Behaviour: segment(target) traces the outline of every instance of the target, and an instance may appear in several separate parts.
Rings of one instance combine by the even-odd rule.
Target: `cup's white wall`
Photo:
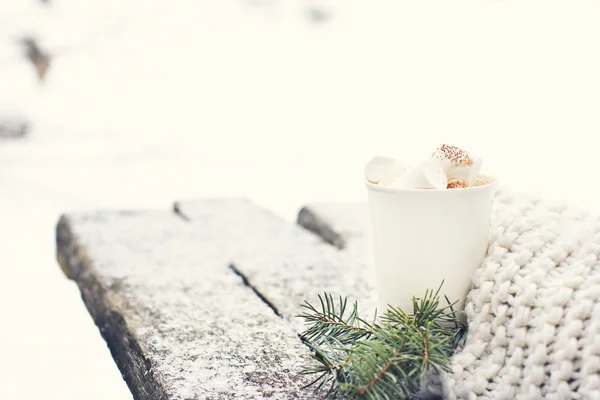
[[[456,307],[462,310],[465,296],[469,288],[473,271],[479,266],[485,255],[489,241],[489,230],[493,197],[496,181],[488,185],[469,189],[441,190],[389,189],[367,183],[369,203],[373,230],[375,266],[380,315],[389,305],[398,306],[408,312],[412,312],[412,296],[422,297],[427,289],[437,289],[444,280],[441,293],[447,295],[451,301],[461,300]]]

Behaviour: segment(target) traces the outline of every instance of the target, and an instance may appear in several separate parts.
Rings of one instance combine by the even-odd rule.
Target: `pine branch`
[[[347,299],[340,297],[337,308],[331,294],[325,293],[323,297],[319,296],[321,307],[320,311],[307,302],[303,306],[306,311],[298,316],[304,319],[309,328],[300,336],[314,353],[316,363],[303,369],[302,374],[316,374],[317,378],[309,385],[319,390],[329,385],[329,394],[338,393],[361,399],[378,400],[393,398],[408,398],[420,389],[429,371],[448,371],[452,352],[464,337],[466,329],[456,317],[452,303],[446,298],[448,304],[442,307],[439,303],[440,286],[436,292],[428,290],[423,298],[413,300],[413,313],[409,314],[396,307],[389,307],[381,318],[381,324],[367,323],[359,317],[357,302],[346,316]]]
[[[306,310],[297,316],[304,319],[309,328],[301,334],[301,339],[306,341],[318,343],[321,339],[325,338],[329,341],[333,339],[342,344],[351,343],[362,338],[369,337],[372,333],[372,326],[361,318],[359,317],[358,306],[356,302],[352,305],[352,309],[346,316],[347,306],[347,298],[339,297],[339,305],[336,309],[336,305],[331,294],[324,293],[324,296],[318,295],[321,306],[320,311],[307,302],[301,306]]]

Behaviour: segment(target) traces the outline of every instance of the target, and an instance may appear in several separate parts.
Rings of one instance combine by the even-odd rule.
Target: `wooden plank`
[[[336,295],[348,296],[352,300],[358,300],[367,318],[373,315],[376,306],[373,271],[368,265],[352,256],[339,251],[334,247],[324,242],[317,236],[294,224],[290,224],[268,211],[257,207],[248,201],[234,199],[228,202],[207,200],[178,202],[175,207],[180,214],[190,221],[190,225],[211,226],[216,239],[220,243],[228,243],[232,245],[226,252],[232,255],[234,267],[263,298],[299,331],[304,329],[302,321],[295,317],[301,310],[300,306],[304,300],[318,303],[317,295],[326,291]]]
[[[228,217],[219,218],[219,201],[206,211],[213,218],[205,224],[190,224],[172,212],[103,212],[62,216],[57,227],[57,257],[63,269],[79,286],[83,299],[136,399],[255,399],[260,398],[283,399],[320,398],[309,391],[299,389],[307,380],[296,375],[301,365],[307,362],[309,352],[288,324],[264,304],[229,267],[232,254],[227,251],[237,248],[238,234],[229,238],[221,233],[235,230],[229,225],[236,222]],[[223,208],[233,212],[237,205]],[[244,214],[245,207],[236,214]],[[243,244],[239,249],[248,250]]]

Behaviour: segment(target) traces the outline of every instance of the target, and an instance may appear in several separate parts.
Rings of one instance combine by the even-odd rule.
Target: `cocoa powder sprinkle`
[[[473,160],[468,152],[458,147],[445,144],[442,144],[439,148],[434,154],[440,157],[440,156],[447,159],[451,161],[454,166],[469,166],[473,165]]]
[[[456,179],[452,179],[454,180],[450,180],[447,185],[447,189],[467,188],[468,186],[467,182],[463,181],[465,180]]]

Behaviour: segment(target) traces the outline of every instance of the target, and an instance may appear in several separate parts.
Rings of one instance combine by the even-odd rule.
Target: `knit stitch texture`
[[[503,189],[496,196],[492,220],[490,248],[482,265],[473,275],[472,288],[467,298],[466,311],[470,330],[466,343],[453,357],[452,372],[442,376],[444,394],[449,400],[466,399],[600,399],[600,218],[563,203],[553,203],[526,196],[517,196]]]

